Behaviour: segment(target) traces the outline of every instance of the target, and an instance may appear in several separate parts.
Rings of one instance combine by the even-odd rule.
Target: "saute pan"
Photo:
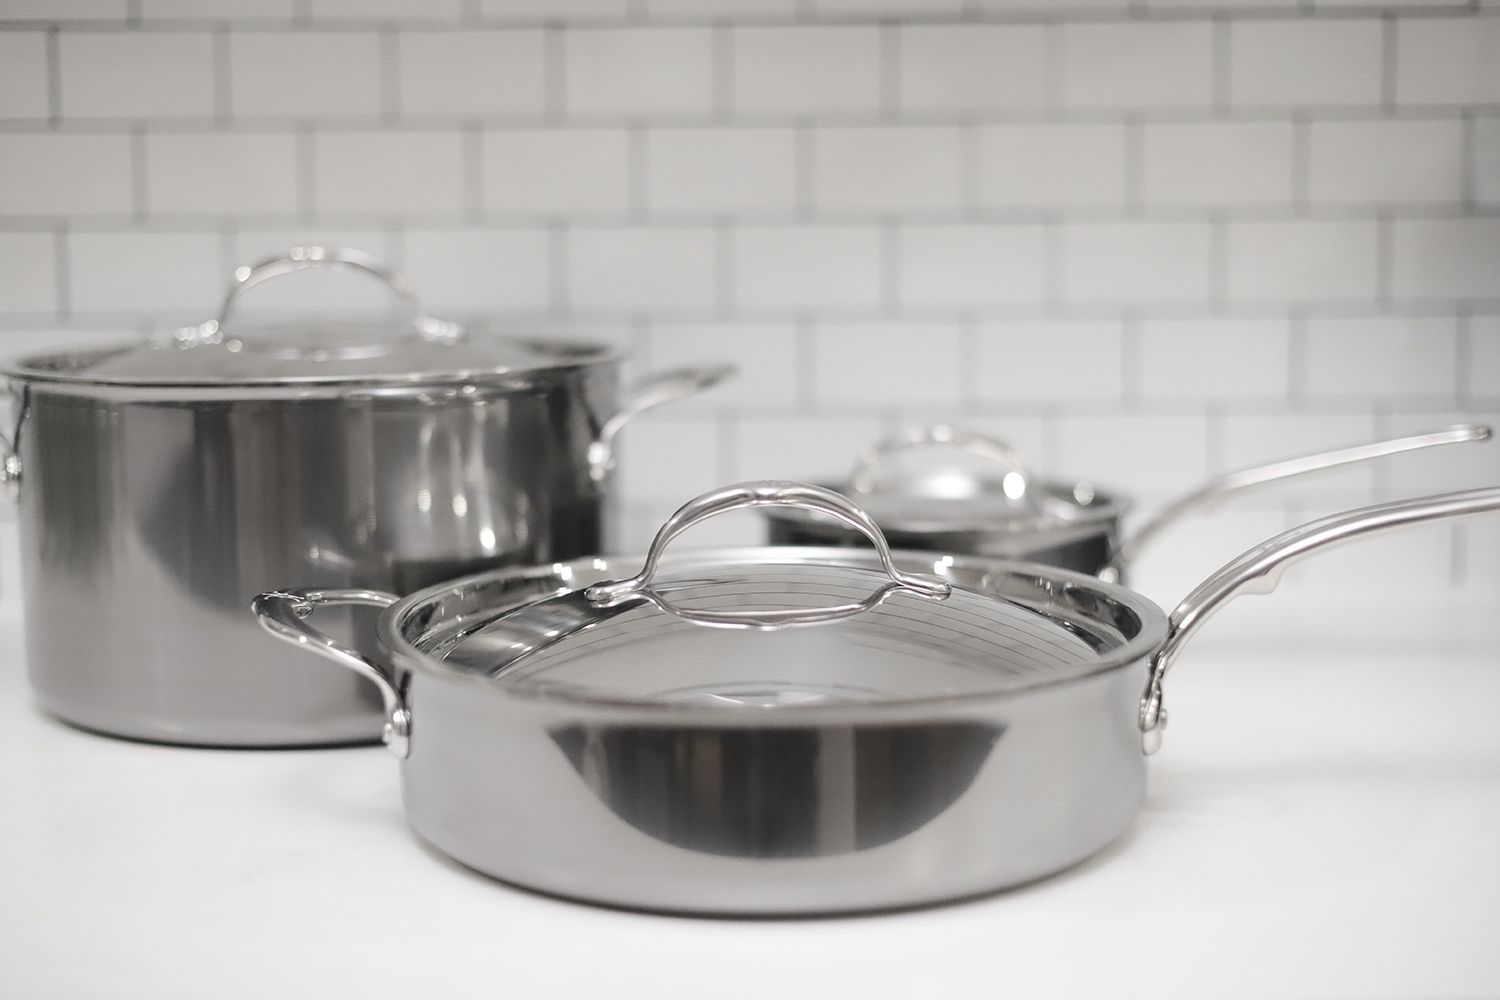
[[[1099,851],[1129,828],[1146,792],[1145,756],[1157,750],[1165,723],[1163,681],[1186,641],[1234,595],[1269,590],[1285,564],[1332,544],[1409,524],[1500,510],[1500,487],[1375,506],[1314,521],[1262,543],[1220,569],[1168,614],[1129,588],[1054,567],[981,558],[890,551],[872,519],[842,495],[809,485],[757,481],[710,492],[683,506],[661,529],[645,558],[602,557],[481,574],[398,598],[370,590],[303,590],[262,594],[253,605],[263,627],[353,669],[380,690],[387,712],[386,742],[401,764],[406,813],[420,836],[466,865],[499,879],[558,895],[611,905],[708,914],[784,914],[853,911],[927,903],[1002,889],[1062,870]],[[706,517],[738,508],[789,504],[834,517],[871,540],[875,550],[801,547],[664,552],[675,536]],[[348,604],[385,606],[376,624],[380,656],[369,659],[317,630],[308,619],[315,609]]]

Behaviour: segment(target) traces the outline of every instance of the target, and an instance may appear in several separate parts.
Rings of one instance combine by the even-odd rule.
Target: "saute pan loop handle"
[[[1153,657],[1148,687],[1141,701],[1139,722],[1146,754],[1158,750],[1166,716],[1163,706],[1163,680],[1183,645],[1229,600],[1241,593],[1270,593],[1287,565],[1319,550],[1371,534],[1432,521],[1500,511],[1500,487],[1491,487],[1412,500],[1386,503],[1328,516],[1289,530],[1250,549],[1221,568],[1184,598],[1169,616],[1168,635]]]
[[[768,480],[746,482],[709,491],[688,502],[670,517],[655,536],[639,573],[632,579],[599,583],[587,589],[586,598],[598,607],[612,607],[628,601],[646,599],[664,605],[649,588],[665,548],[682,532],[716,515],[747,508],[765,506],[784,506],[825,514],[864,534],[872,543],[890,580],[890,587],[857,604],[828,608],[757,612],[681,613],[685,617],[705,624],[768,628],[825,621],[865,609],[894,589],[904,589],[928,598],[943,599],[952,591],[950,585],[939,579],[902,572],[895,564],[884,535],[869,515],[848,498],[825,488],[793,482]]]
[[[648,410],[708,390],[736,374],[738,367],[728,364],[670,369],[648,377],[628,390],[625,403],[603,425],[596,440],[589,446],[588,457],[592,481],[602,482],[613,473],[615,465],[615,441],[621,430],[630,422]]]
[[[374,683],[380,691],[386,716],[383,734],[384,743],[397,758],[405,759],[410,751],[411,714],[395,681],[381,666],[312,626],[308,619],[319,606],[356,605],[385,608],[399,600],[396,596],[379,591],[352,589],[304,589],[263,593],[253,600],[252,608],[261,626],[276,637],[307,649],[350,669]]]
[[[1003,440],[970,430],[943,424],[910,426],[874,444],[858,457],[848,479],[854,493],[868,493],[874,491],[876,471],[894,457],[903,453],[934,447],[950,447],[986,460],[1006,470],[1002,483],[1007,496],[1018,501],[1028,496],[1029,479],[1020,451]]]

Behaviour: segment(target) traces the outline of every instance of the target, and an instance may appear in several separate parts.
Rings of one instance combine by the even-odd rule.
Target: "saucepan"
[[[1191,514],[1204,512],[1233,495],[1298,477],[1422,449],[1487,440],[1492,434],[1487,426],[1465,424],[1299,456],[1218,476],[1163,505],[1127,533],[1123,523],[1133,504],[1129,496],[1094,481],[1042,478],[1033,474],[1019,450],[1003,440],[968,429],[942,424],[910,426],[866,449],[845,479],[820,484],[858,499],[895,548],[997,556],[1043,562],[1121,582],[1144,546],[1167,528]],[[862,545],[860,535],[837,520],[796,507],[765,509],[771,545]]]
[[[298,590],[261,594],[253,608],[264,628],[350,668],[383,694],[387,745],[401,760],[404,807],[417,834],[457,860],[491,877],[560,896],[617,906],[703,914],[797,914],[890,908],[975,895],[1027,882],[1076,864],[1122,836],[1146,794],[1146,755],[1157,749],[1166,720],[1163,681],[1185,644],[1232,596],[1269,590],[1285,564],[1341,541],[1435,519],[1500,511],[1500,487],[1386,504],[1324,518],[1277,536],[1225,565],[1168,614],[1131,589],[1056,567],[986,558],[891,551],[873,519],[847,498],[818,486],[761,480],[700,495],[667,520],[644,557],[598,557],[476,575],[398,598],[369,590]],[[708,517],[743,507],[789,506],[834,518],[871,541],[873,549],[783,547],[665,552],[674,537]],[[350,604],[386,607],[376,622],[379,656],[367,657],[319,631],[308,618],[317,609]]]

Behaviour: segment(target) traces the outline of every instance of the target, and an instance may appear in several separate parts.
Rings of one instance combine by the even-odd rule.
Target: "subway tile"
[[[1500,449],[1493,440],[1481,443],[1467,443],[1431,448],[1390,457],[1381,463],[1383,494],[1391,499],[1452,491],[1491,487],[1500,484]],[[1429,410],[1419,411],[1403,410],[1382,417],[1382,432],[1393,436],[1429,432],[1459,423],[1479,423],[1500,429],[1500,413],[1493,410],[1483,411]]]
[[[1311,412],[1288,414],[1249,414],[1229,412],[1221,419],[1221,463],[1212,472],[1224,473],[1323,451],[1370,443],[1380,437],[1371,413],[1330,414]],[[1346,506],[1368,502],[1372,499],[1375,479],[1374,465],[1366,463],[1312,475],[1259,491],[1259,496],[1295,499],[1302,504],[1324,504]]]
[[[0,232],[0,259],[6,263],[0,270],[0,311],[12,313],[33,313],[52,312],[58,308],[58,292],[57,258],[54,236],[50,233],[24,232]]]
[[[1500,103],[1500,16],[1450,18],[1401,18],[1396,26],[1396,98],[1398,103],[1409,105],[1456,105]]]
[[[629,163],[627,135],[623,129],[591,130],[514,130],[485,133],[482,144],[483,166],[483,200],[486,211],[493,213],[532,215],[575,213],[616,216],[625,214],[629,201]]]
[[[962,12],[965,6],[965,0],[812,0],[813,11],[819,16],[832,18],[911,17],[928,17],[952,15]]]
[[[790,20],[796,13],[798,0],[644,0],[645,13],[649,20],[658,16],[691,18],[703,20],[714,19],[731,20],[735,22],[752,22],[758,20]]]
[[[382,282],[363,272],[332,269],[310,269],[297,274],[266,281],[245,294],[243,313],[248,316],[324,316],[338,313],[385,317],[392,301],[392,293]],[[291,247],[311,245],[352,249],[366,253],[389,265],[400,259],[391,235],[376,229],[331,227],[305,224],[286,228],[247,228],[235,232],[233,258],[235,266],[250,265],[267,258],[285,256]],[[221,287],[229,282],[229,273],[220,276]],[[425,290],[420,285],[415,289],[420,299]]]
[[[1115,413],[1097,416],[1064,415],[1056,420],[1057,453],[1049,461],[1050,472],[1060,478],[1086,480],[1105,490],[1133,494],[1145,499],[1160,499],[1195,487],[1207,477],[1207,418],[1194,414],[1166,416]]]
[[[630,0],[479,0],[481,15],[488,20],[543,21],[567,24],[603,21],[622,21],[630,14]]]
[[[398,37],[398,100],[402,115],[506,115],[539,119],[545,110],[545,64],[543,31],[528,29],[493,30],[468,29],[459,31],[402,31]]]
[[[0,134],[0,214],[15,216],[55,216],[126,215],[132,210],[132,167],[128,136],[121,134],[41,134]]]
[[[814,327],[813,373],[819,403],[862,404],[881,407],[910,402],[940,402],[957,400],[962,383],[961,332],[957,324],[823,323]]]
[[[968,113],[1041,107],[1045,104],[1044,29],[1038,25],[912,25],[902,26],[899,36],[899,106],[905,112],[955,112]]]
[[[569,299],[580,310],[687,311],[704,312],[714,308],[716,294],[714,233],[707,228],[674,229],[573,229],[567,234]]]
[[[46,34],[40,31],[17,31],[0,34],[0,119],[43,119],[49,115]]]
[[[658,28],[580,29],[567,33],[565,45],[565,101],[568,113],[577,116],[646,116],[705,115],[714,108],[714,87],[710,30],[695,28]]]
[[[208,214],[223,215],[290,214],[298,210],[295,139],[290,133],[211,133],[205,134],[148,132],[146,138],[147,208],[150,214]]]
[[[899,231],[897,275],[900,305],[904,308],[954,309],[1041,302],[1045,294],[1045,233],[1041,225],[996,225],[964,224],[941,226],[908,226]]]
[[[1500,398],[1500,315],[1482,315],[1471,317],[1469,324],[1467,364],[1463,375],[1466,379],[1468,393],[1472,396]]]
[[[1123,12],[1130,6],[1131,0],[980,0],[981,9],[1002,14],[1013,13],[1042,13],[1053,14],[1060,11],[1069,14]]]
[[[1462,122],[1455,119],[1427,121],[1313,122],[1310,132],[1310,168],[1309,197],[1314,203],[1452,203],[1461,199],[1464,145]]]
[[[1473,179],[1473,194],[1475,202],[1488,206],[1500,205],[1500,117],[1477,118],[1474,123],[1474,144],[1468,170]]]
[[[141,17],[145,20],[190,20],[251,21],[255,20],[290,21],[296,12],[293,0],[139,0]]]
[[[427,308],[436,315],[489,311],[544,313],[550,304],[550,258],[547,233],[538,227],[509,229],[415,229],[405,233],[405,273]]]
[[[1304,388],[1309,397],[1356,397],[1383,399],[1406,397],[1452,397],[1456,394],[1458,325],[1454,317],[1428,317],[1308,318],[1304,334]]]
[[[1500,299],[1500,218],[1480,217],[1461,219],[1396,219],[1393,225],[1393,295],[1401,299]]]
[[[793,418],[741,418],[735,424],[735,478],[742,480],[765,478],[830,482],[846,476],[856,456],[882,435],[877,417],[841,418],[805,415]]]
[[[1210,290],[1210,243],[1208,226],[1203,223],[1074,223],[1061,226],[1062,265],[1061,284],[1063,300],[1084,303],[1174,303],[1207,302]]]
[[[1229,98],[1235,107],[1378,106],[1381,99],[1382,54],[1381,24],[1377,19],[1338,19],[1325,20],[1241,21],[1234,23],[1229,48]]]
[[[1144,202],[1149,206],[1224,205],[1229,206],[1287,204],[1292,199],[1292,125],[1280,122],[1190,124],[1151,123],[1144,126],[1143,155]]]
[[[652,128],[646,135],[646,193],[650,212],[738,213],[742,212],[790,213],[795,206],[796,157],[792,130],[781,128]]]
[[[128,15],[128,0],[6,0],[3,16],[3,20],[98,20],[123,21]]]
[[[950,211],[959,209],[963,200],[963,144],[960,130],[952,127],[888,127],[820,128],[813,132],[814,198],[818,211],[833,213],[845,212]]]
[[[985,207],[1023,207],[1076,208],[1118,206],[1124,203],[1125,128],[1115,124],[1029,124],[988,126],[979,131],[979,197]]]
[[[653,324],[648,334],[649,354],[655,369],[689,365],[730,363],[738,368],[736,375],[709,392],[674,405],[674,409],[713,411],[727,407],[750,406],[785,407],[795,402],[798,382],[798,335],[791,323],[750,323],[669,322]]]
[[[205,32],[61,32],[58,38],[61,114],[66,118],[164,118],[210,116],[214,110],[214,78],[211,36]]]
[[[621,436],[618,449],[619,481],[623,493],[633,498],[658,498],[680,504],[705,491],[723,485],[723,477],[719,470],[720,457],[716,427],[709,421],[664,412],[660,414],[649,414],[633,421]],[[694,544],[686,536],[683,545]]]
[[[381,95],[378,35],[367,31],[341,32],[307,31],[286,32],[240,31],[230,33],[230,105],[235,116],[288,116],[307,119],[323,115],[374,116],[381,111]]]
[[[732,32],[731,72],[732,102],[737,113],[753,115],[774,114],[801,117],[826,113],[873,113],[879,109],[881,100],[879,37],[875,26],[802,26],[798,27],[737,27]]]
[[[464,0],[424,0],[419,4],[414,4],[409,0],[304,0],[308,7],[308,15],[315,20],[357,19],[362,21],[379,20],[397,22],[408,19],[426,21],[457,20],[464,11]]]
[[[985,323],[977,336],[977,400],[982,403],[1008,404],[1012,402],[1119,402],[1123,392],[1123,328],[1117,320],[1083,321],[1031,321]]]
[[[1493,609],[1500,600],[1500,524],[1493,518],[1487,519],[1470,519],[1454,527],[1462,549],[1463,585],[1469,593],[1480,595],[1482,603]]]
[[[227,280],[220,266],[219,235],[209,232],[181,233],[139,232],[72,232],[67,239],[71,306],[78,311],[138,311],[154,315],[161,326],[196,323],[216,314]]]
[[[877,308],[881,297],[881,235],[874,226],[842,226],[838,227],[745,227],[734,232],[732,255],[738,308],[753,310],[774,309],[799,310],[825,308]]]
[[[1065,108],[1154,108],[1209,107],[1213,94],[1213,52],[1212,25],[1197,21],[1165,21],[1146,23],[1067,24],[1062,27],[1061,98]]]
[[[465,209],[461,137],[455,132],[385,131],[381,132],[330,132],[317,134],[313,140],[316,165],[315,206],[318,214],[364,213],[388,216],[397,213],[457,215]]]
[[[1139,394],[1150,400],[1186,399],[1217,401],[1285,399],[1289,389],[1289,324],[1283,319],[1144,320],[1140,327]]]
[[[1370,300],[1376,296],[1378,240],[1376,223],[1363,221],[1299,221],[1279,222],[1233,221],[1228,225],[1227,242],[1228,272],[1228,296],[1235,301],[1283,300],[1288,302]]]

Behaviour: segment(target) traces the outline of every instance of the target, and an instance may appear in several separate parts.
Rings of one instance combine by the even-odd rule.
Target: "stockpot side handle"
[[[1159,749],[1167,714],[1162,704],[1164,679],[1182,648],[1212,616],[1234,597],[1246,593],[1269,593],[1274,590],[1286,566],[1310,554],[1369,535],[1443,519],[1464,517],[1500,511],[1500,486],[1377,505],[1325,517],[1281,533],[1241,554],[1195,588],[1170,614],[1167,637],[1152,657],[1148,685],[1141,702],[1139,722],[1143,737],[1143,748],[1148,755]]]
[[[852,490],[857,494],[870,493],[874,488],[876,472],[890,460],[905,453],[936,447],[953,448],[985,460],[1007,471],[1002,482],[1007,495],[1018,500],[1026,496],[1029,478],[1021,452],[1009,443],[994,437],[970,430],[945,424],[908,426],[890,436],[875,443],[858,456],[848,478]]]
[[[763,480],[741,483],[706,492],[684,505],[658,530],[637,576],[626,580],[602,582],[588,588],[584,596],[597,607],[613,607],[629,601],[647,600],[699,623],[732,627],[769,628],[825,622],[869,609],[899,588],[932,599],[944,599],[952,592],[949,584],[939,579],[904,572],[896,566],[883,534],[871,517],[847,497],[819,486],[785,481]],[[830,608],[718,613],[677,611],[661,599],[650,586],[666,547],[681,533],[714,516],[736,510],[764,506],[782,506],[826,514],[869,538],[890,581],[864,601]]]
[[[29,389],[23,385],[17,393],[13,393],[16,409],[14,422],[9,435],[0,430],[0,482],[9,500],[13,503],[19,502],[23,465],[19,452],[22,431],[29,409]]]
[[[252,600],[252,609],[260,625],[273,636],[318,654],[351,670],[375,684],[381,694],[386,718],[382,736],[386,745],[395,756],[404,760],[409,754],[411,717],[403,695],[392,676],[377,663],[314,627],[309,620],[314,611],[321,607],[353,605],[387,608],[399,599],[395,595],[373,590],[345,589],[302,589],[262,593]]]
[[[591,476],[596,482],[604,480],[613,472],[615,465],[615,440],[626,425],[649,410],[711,389],[738,373],[738,367],[729,363],[712,365],[683,367],[663,371],[648,377],[628,389],[624,403],[604,424],[589,450]]]
[[[1142,548],[1165,529],[1189,514],[1212,506],[1230,495],[1285,480],[1427,448],[1488,440],[1492,434],[1491,427],[1474,424],[1456,424],[1438,430],[1315,453],[1231,472],[1215,478],[1166,504],[1120,543],[1111,560],[1111,568],[1118,572],[1137,559]]]

